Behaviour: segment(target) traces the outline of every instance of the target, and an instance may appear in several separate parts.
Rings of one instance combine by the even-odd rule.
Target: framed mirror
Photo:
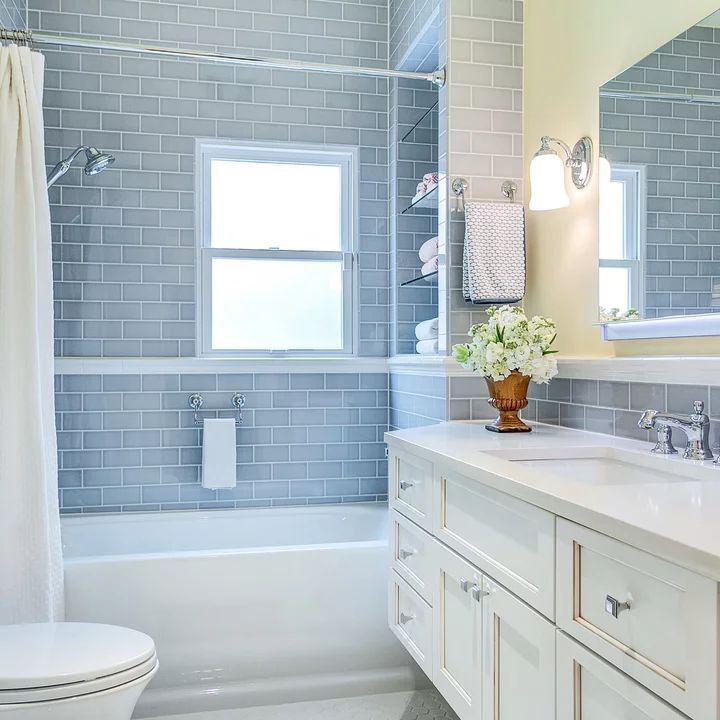
[[[600,318],[605,340],[720,335],[720,10],[657,49],[600,88],[600,141],[599,296]]]

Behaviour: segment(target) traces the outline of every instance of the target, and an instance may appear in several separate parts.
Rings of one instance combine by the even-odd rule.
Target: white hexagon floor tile
[[[412,692],[403,692],[297,703],[182,715],[165,716],[154,720],[458,720],[457,716],[441,696],[433,689]]]

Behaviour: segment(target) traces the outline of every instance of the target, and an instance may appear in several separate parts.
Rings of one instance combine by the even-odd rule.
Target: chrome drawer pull
[[[415,619],[415,615],[411,614],[406,614],[402,612],[401,612],[399,617],[401,626],[402,625],[404,625]]]
[[[399,557],[401,560],[405,560],[410,557],[416,554],[417,551],[414,549],[408,550],[404,549],[400,549],[399,553]]]
[[[479,585],[474,584],[471,589],[471,593],[473,598],[478,602],[480,602],[482,597],[488,596],[490,593],[486,591],[481,589]]]
[[[460,578],[459,581],[459,585],[462,591],[467,593],[469,589],[471,584],[469,580],[467,580],[464,578]]]
[[[407,490],[415,486],[415,483],[407,481],[400,481],[399,485],[401,490]]]
[[[631,610],[631,602],[629,598],[626,602],[621,602],[609,595],[607,595],[605,601],[605,612],[617,619],[621,612]]]

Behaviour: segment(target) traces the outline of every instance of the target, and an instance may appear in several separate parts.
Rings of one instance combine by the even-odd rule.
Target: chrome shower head
[[[85,149],[87,161],[84,171],[85,175],[90,176],[100,173],[115,162],[115,157],[111,154],[99,151],[97,148],[89,147]]]
[[[76,157],[83,151],[86,153],[86,164],[83,172],[88,176],[91,176],[100,173],[115,162],[115,157],[111,154],[99,151],[98,149],[90,146],[78,146],[71,154],[56,165],[50,172],[47,178],[47,188],[51,187],[58,180],[69,170]]]

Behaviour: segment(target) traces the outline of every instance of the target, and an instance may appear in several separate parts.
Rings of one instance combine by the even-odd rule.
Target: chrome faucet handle
[[[702,420],[702,416],[707,417],[704,413],[705,404],[703,400],[698,400],[693,402],[693,415],[698,416]]]
[[[672,444],[672,429],[666,425],[659,425],[657,429],[657,442],[651,453],[668,455],[677,454],[678,452]]]

